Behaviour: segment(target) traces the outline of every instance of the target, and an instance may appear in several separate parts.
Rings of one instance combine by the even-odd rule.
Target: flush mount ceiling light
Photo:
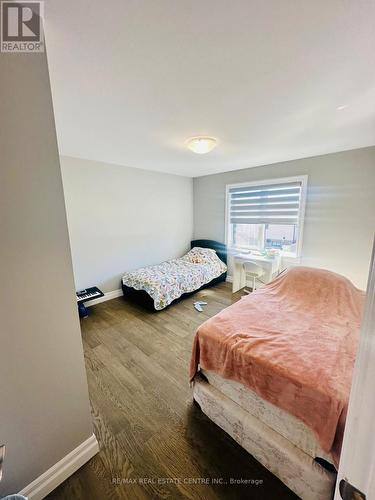
[[[341,111],[347,108],[349,106],[346,104],[345,104],[338,106],[336,109],[336,110]]]
[[[215,148],[217,144],[217,140],[212,137],[201,136],[197,136],[199,137],[194,137],[187,140],[187,147],[195,153],[200,154],[205,154],[209,152]]]

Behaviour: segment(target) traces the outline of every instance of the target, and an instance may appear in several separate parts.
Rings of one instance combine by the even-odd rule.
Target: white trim
[[[256,186],[264,184],[271,185],[273,184],[295,182],[303,182],[307,183],[308,175],[304,174],[303,175],[299,175],[288,177],[276,178],[264,179],[253,181],[245,181],[245,182],[229,184],[226,186],[227,188],[240,187]]]
[[[96,454],[99,452],[99,445],[95,435],[93,434],[89,438],[45,472],[20,491],[19,494],[26,496],[30,500],[41,500],[47,496],[52,491],[75,472]]]
[[[232,283],[233,281],[233,277],[228,275],[227,274],[226,281],[227,282]]]
[[[225,243],[229,252],[233,249],[229,245],[228,225],[230,205],[228,201],[229,197],[229,189],[235,187],[240,187],[255,186],[265,184],[273,185],[272,184],[295,182],[301,182],[300,212],[298,217],[299,227],[297,253],[295,258],[298,259],[301,257],[302,249],[305,209],[307,197],[307,191],[308,175],[299,175],[290,177],[266,179],[261,180],[231,184],[226,184],[225,203]]]
[[[104,296],[84,303],[86,307],[89,307],[99,303],[119,297],[123,295],[123,293],[122,289],[118,289],[108,292],[104,293]]]
[[[225,194],[225,240],[225,244],[227,248],[227,252],[228,254],[230,250],[228,242],[228,230],[229,210],[229,205],[228,201],[229,193],[229,189],[231,185],[226,185]]]
[[[301,185],[301,192],[300,203],[299,224],[298,245],[297,250],[296,259],[300,259],[302,254],[302,250],[303,234],[304,227],[305,211],[307,199],[307,189],[308,175],[300,176],[302,182]]]

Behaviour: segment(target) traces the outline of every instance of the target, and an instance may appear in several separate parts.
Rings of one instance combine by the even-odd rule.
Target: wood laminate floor
[[[298,498],[274,476],[264,468],[223,431],[208,419],[193,402],[188,380],[188,368],[194,332],[202,322],[239,298],[239,294],[232,295],[229,284],[224,283],[200,292],[158,313],[148,312],[119,298],[90,307],[90,316],[81,323],[94,429],[101,448],[99,453],[50,495],[48,500],[165,499],[211,500],[216,499],[291,499]],[[193,302],[199,299],[208,300],[202,314],[193,309]],[[240,482],[255,480],[259,485],[231,484],[231,479]]]

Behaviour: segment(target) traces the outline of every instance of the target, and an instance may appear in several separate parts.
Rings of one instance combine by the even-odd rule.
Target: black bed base
[[[171,302],[172,303],[160,310],[156,310],[154,307],[154,301],[146,291],[142,290],[136,290],[123,284],[122,283],[122,288],[125,298],[136,304],[140,305],[150,311],[156,312],[160,312],[164,310],[171,305],[181,300],[186,298],[203,289],[210,287],[226,280],[227,273],[226,272],[215,278],[208,283],[196,290],[188,293],[185,293],[178,298]]]

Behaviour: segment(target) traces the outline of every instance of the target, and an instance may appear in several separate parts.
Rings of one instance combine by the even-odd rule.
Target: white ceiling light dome
[[[200,154],[205,154],[211,151],[215,148],[217,144],[217,140],[213,137],[201,136],[196,136],[198,137],[193,137],[187,140],[187,147],[195,153]]]

